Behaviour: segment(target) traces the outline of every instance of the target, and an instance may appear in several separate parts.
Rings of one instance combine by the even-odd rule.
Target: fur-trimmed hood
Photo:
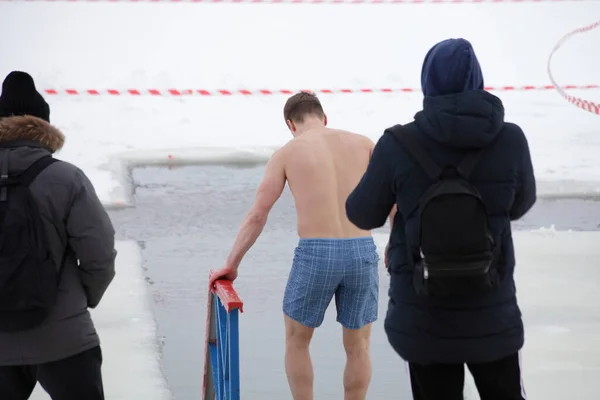
[[[49,123],[37,117],[27,115],[25,116],[16,116],[4,118],[0,118],[0,143],[9,142],[17,142],[21,141],[28,142],[36,142],[52,153],[59,151],[63,146],[65,141],[65,137],[63,133]]]

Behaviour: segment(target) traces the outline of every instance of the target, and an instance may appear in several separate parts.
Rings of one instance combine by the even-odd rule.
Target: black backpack
[[[498,280],[495,262],[499,245],[495,242],[490,230],[487,210],[479,192],[468,180],[485,149],[478,149],[469,152],[457,166],[450,165],[442,168],[432,160],[417,139],[415,131],[401,127],[395,127],[390,130],[431,180],[432,184],[421,197],[412,213],[416,212],[419,223],[419,243],[409,243],[414,247],[419,247],[420,259],[416,264],[409,245],[409,258],[414,264],[413,284],[418,294],[430,296],[466,295],[488,291],[498,284]]]
[[[59,269],[51,258],[48,241],[42,219],[35,201],[29,189],[29,184],[47,167],[58,160],[48,156],[39,159],[20,175],[8,176],[8,149],[0,158],[1,165],[0,172],[0,332],[22,331],[38,326],[44,321],[55,302],[60,277],[66,254]]]

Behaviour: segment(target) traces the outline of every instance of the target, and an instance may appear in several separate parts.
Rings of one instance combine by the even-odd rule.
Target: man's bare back
[[[345,209],[346,198],[358,184],[368,165],[373,146],[373,142],[365,136],[325,127],[317,127],[305,132],[291,141],[280,150],[284,164],[285,174],[291,191],[294,197],[297,213],[297,225],[298,235],[302,238],[348,238],[369,236],[371,232],[359,229],[347,219]]]

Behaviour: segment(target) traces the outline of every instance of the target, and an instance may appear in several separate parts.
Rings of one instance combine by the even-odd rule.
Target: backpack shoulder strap
[[[35,178],[46,168],[50,165],[54,163],[60,161],[50,156],[44,156],[36,161],[26,170],[19,176],[20,181],[22,185],[28,186],[32,183]]]
[[[44,156],[39,159],[32,164],[29,168],[19,175],[19,180],[22,185],[29,186],[42,171],[46,168],[52,164],[61,161],[50,156]],[[64,267],[66,263],[70,248],[70,246],[67,241],[67,245],[60,262],[60,265],[58,265],[58,278],[60,281]]]
[[[10,183],[8,173],[8,158],[9,150],[2,150],[0,170],[0,202],[5,202],[7,199],[7,191],[6,184]]]
[[[486,148],[481,148],[479,149],[470,151],[463,159],[458,166],[457,169],[460,175],[467,179],[469,178],[480,159],[482,155]]]
[[[432,180],[436,180],[440,177],[442,170],[439,166],[427,153],[423,147],[418,141],[412,132],[413,131],[406,126],[397,125],[384,131],[393,135],[405,148],[409,152],[413,158]]]
[[[7,149],[2,151],[0,173],[0,179],[5,182],[8,178],[8,167],[9,167],[8,163],[9,149],[8,151]]]

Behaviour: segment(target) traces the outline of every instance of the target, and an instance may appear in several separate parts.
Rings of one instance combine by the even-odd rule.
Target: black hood
[[[415,122],[419,129],[433,140],[451,147],[460,148],[477,148],[486,146],[496,137],[503,127],[504,123],[504,108],[500,99],[486,91],[469,91],[461,93],[424,98],[423,109],[415,115]]]

